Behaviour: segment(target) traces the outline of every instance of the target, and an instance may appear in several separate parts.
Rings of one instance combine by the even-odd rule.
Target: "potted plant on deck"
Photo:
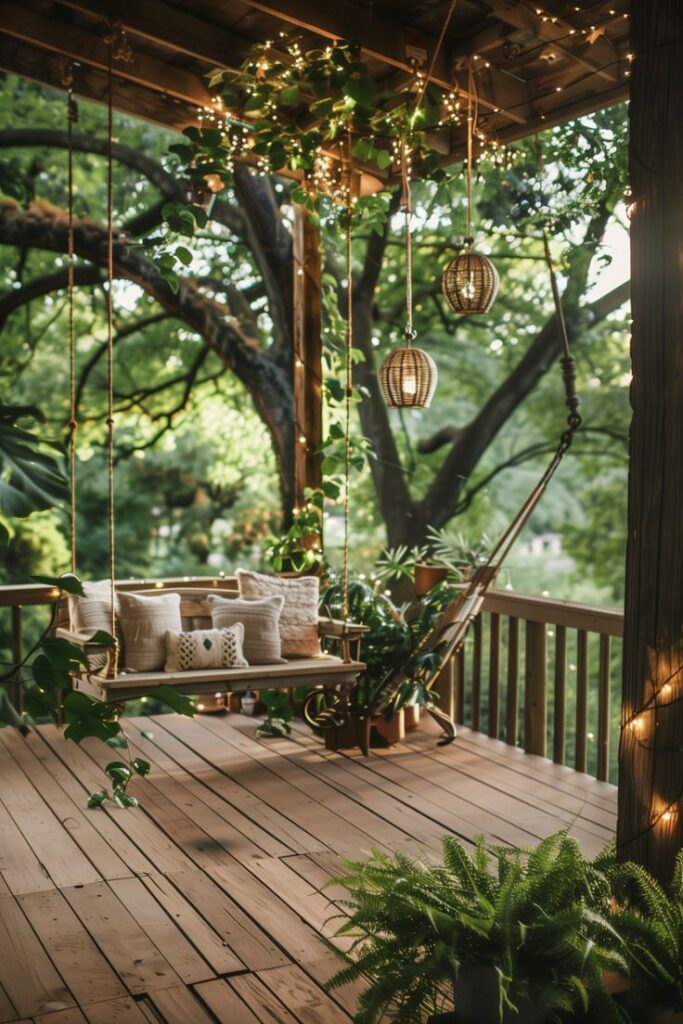
[[[354,1019],[357,1024],[377,1024],[384,1019],[409,1024],[523,1024],[584,1019],[589,1005],[595,1020],[607,1024],[625,1019],[605,989],[603,970],[625,969],[621,939],[610,921],[610,886],[604,873],[584,859],[575,841],[561,833],[542,842],[535,850],[526,852],[478,844],[470,856],[453,836],[445,836],[443,863],[432,867],[400,853],[391,858],[376,851],[366,863],[345,862],[346,874],[334,882],[345,886],[351,898],[342,905],[349,915],[337,933],[354,940],[349,950],[338,953],[347,963],[330,981],[332,987],[359,981],[366,983]]]

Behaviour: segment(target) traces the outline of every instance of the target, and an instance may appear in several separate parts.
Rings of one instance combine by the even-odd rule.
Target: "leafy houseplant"
[[[321,538],[323,491],[306,488],[305,493],[305,501],[302,507],[294,510],[292,524],[284,534],[267,538],[265,556],[274,572],[283,572],[308,573],[318,571],[324,563]]]
[[[260,699],[266,707],[266,720],[257,728],[257,735],[265,737],[280,737],[288,735],[291,731],[289,723],[295,714],[290,700],[287,694],[280,690],[274,689],[265,689],[260,692]]]
[[[666,1021],[683,1020],[683,850],[678,855],[672,881],[667,890],[654,880],[646,870],[633,863],[618,864],[611,871],[611,879],[617,908],[614,921],[624,939],[628,952],[630,986],[622,999],[632,1019],[653,1024]]]
[[[580,1019],[589,1006],[601,1022],[624,1020],[604,987],[603,970],[625,968],[621,939],[610,921],[610,889],[606,874],[583,857],[576,842],[562,832],[541,842],[533,852],[489,847],[481,839],[470,856],[453,836],[443,838],[443,864],[431,867],[401,853],[391,858],[376,851],[366,863],[343,862],[347,873],[334,881],[347,889],[351,898],[342,906],[350,914],[337,933],[355,940],[348,951],[338,953],[347,963],[329,982],[332,987],[363,980],[367,985],[358,1002],[355,1024],[377,1024],[386,1018],[413,1024],[426,1020],[459,1024],[506,1024]]]

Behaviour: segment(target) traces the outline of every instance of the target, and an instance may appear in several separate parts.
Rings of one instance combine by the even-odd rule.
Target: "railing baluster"
[[[498,739],[499,729],[500,656],[500,616],[496,613],[491,613],[490,618],[489,680],[488,723],[488,736]]]
[[[23,657],[23,626],[22,607],[19,603],[11,608],[11,638],[12,660],[19,667]],[[12,686],[10,690],[10,699],[19,713],[23,712],[23,697],[22,670],[18,667],[15,673]]]
[[[480,729],[481,683],[482,645],[482,618],[481,614],[474,619],[473,628],[472,683],[471,728],[476,731]]]
[[[575,734],[576,738],[575,757],[575,767],[577,771],[586,772],[587,768],[587,728],[588,706],[588,635],[585,630],[577,630],[577,663],[576,696],[576,721]]]
[[[607,782],[609,775],[610,719],[610,702],[611,644],[610,637],[606,635],[600,635],[599,658],[598,725],[597,778]]]
[[[546,631],[546,625],[542,623],[526,621],[525,721],[525,748],[527,752],[545,756],[547,747],[546,733],[547,729]]]
[[[465,651],[463,645],[455,654],[453,659],[455,670],[456,685],[455,696],[455,721],[459,724],[464,724],[465,682]]]
[[[556,625],[555,630],[554,690],[554,717],[553,740],[553,760],[559,764],[564,764],[566,753],[566,674],[567,660],[566,627]]]
[[[517,617],[509,616],[508,621],[508,647],[507,680],[506,727],[506,743],[516,747],[518,740],[519,700],[519,621]]]

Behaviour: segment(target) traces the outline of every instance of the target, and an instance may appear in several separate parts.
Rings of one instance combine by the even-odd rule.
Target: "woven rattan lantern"
[[[442,290],[453,312],[459,314],[483,314],[489,311],[497,294],[499,279],[498,273],[492,262],[485,256],[475,252],[467,245],[464,251],[457,255],[445,268],[442,278]]]
[[[473,164],[473,137],[476,125],[476,116],[472,101],[475,90],[474,77],[470,66],[468,78],[467,153],[466,173],[467,189],[467,234],[463,251],[456,256],[446,267],[442,276],[442,291],[452,311],[457,314],[483,314],[489,311],[497,294],[499,277],[494,265],[487,257],[473,251],[472,222],[473,205],[472,190]]]
[[[379,370],[380,387],[387,406],[394,408],[399,407],[429,407],[436,388],[437,378],[437,369],[433,359],[425,352],[420,349],[409,346],[395,350],[385,360]]]

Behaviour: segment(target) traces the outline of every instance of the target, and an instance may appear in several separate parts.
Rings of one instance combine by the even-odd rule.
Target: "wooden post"
[[[632,65],[630,120],[630,171],[635,210],[631,225],[633,323],[629,495],[624,634],[623,700],[619,774],[618,856],[640,862],[662,881],[669,880],[683,836],[681,797],[683,790],[683,672],[683,528],[683,134],[683,7],[679,0],[631,0],[631,48],[635,55]],[[661,692],[668,679],[672,691]]]
[[[295,206],[293,231],[294,280],[293,297],[294,330],[293,386],[295,415],[295,456],[294,461],[295,483],[294,491],[296,504],[302,505],[305,488],[320,488],[322,480],[319,449],[322,439],[322,355],[321,332],[321,266],[319,229],[303,206]]]

